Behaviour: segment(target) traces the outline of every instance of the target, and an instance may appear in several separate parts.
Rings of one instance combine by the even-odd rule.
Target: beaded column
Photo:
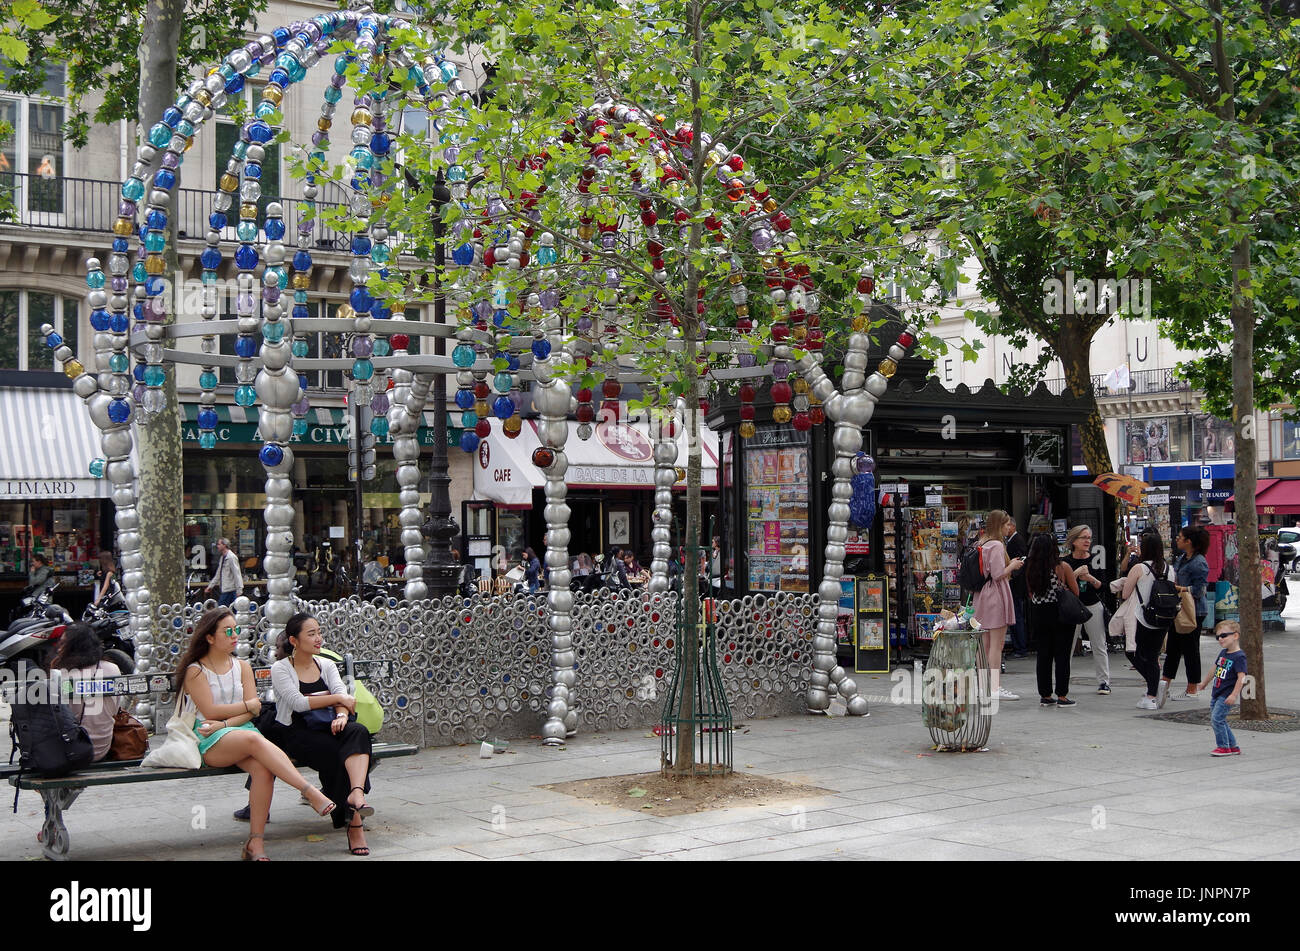
[[[654,450],[655,468],[655,488],[651,535],[652,547],[651,577],[646,588],[652,593],[663,593],[669,590],[668,566],[671,555],[672,489],[677,477],[676,464],[678,449],[671,421],[661,419],[658,424],[659,431]]]
[[[421,526],[423,522],[418,487],[420,477],[418,428],[432,381],[431,374],[412,374],[408,371],[394,370],[394,378],[397,382],[393,392],[393,403],[390,413],[390,433],[394,434],[393,453],[398,466],[396,476],[399,488],[401,538],[405,553],[404,597],[409,601],[428,597],[427,583],[423,579],[423,567],[426,554]],[[405,344],[400,335],[393,335],[394,346]],[[396,348],[398,353],[404,352],[404,346]],[[438,407],[437,412],[445,412],[445,407]]]

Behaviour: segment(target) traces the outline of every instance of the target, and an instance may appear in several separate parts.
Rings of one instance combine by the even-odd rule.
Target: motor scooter
[[[130,625],[130,615],[125,601],[115,596],[108,598],[103,605],[88,605],[81,620],[88,624],[99,638],[104,649],[103,658],[117,666],[123,675],[135,673],[135,642],[127,635]]]
[[[56,604],[49,604],[38,614],[16,620],[6,630],[0,631],[0,667],[14,671],[20,679],[26,680],[38,671],[47,671],[69,619],[62,607]]]

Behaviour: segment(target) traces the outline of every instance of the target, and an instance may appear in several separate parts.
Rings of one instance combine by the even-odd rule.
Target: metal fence
[[[1128,389],[1111,389],[1106,386],[1105,375],[1096,374],[1091,377],[1092,389],[1097,398],[1131,395],[1186,391],[1190,389],[1190,384],[1186,381],[1178,378],[1174,369],[1141,370],[1130,372],[1130,383]],[[1047,387],[1053,395],[1060,395],[1067,390],[1066,382],[1062,377],[1045,381]]]

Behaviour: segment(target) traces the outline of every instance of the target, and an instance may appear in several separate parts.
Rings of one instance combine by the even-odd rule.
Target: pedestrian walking
[[[1010,628],[1013,657],[1022,658],[1027,656],[1029,643],[1025,620],[1025,611],[1028,594],[1023,570],[1013,572],[1010,583],[1015,611],[1015,619]],[[1013,516],[1008,523],[1008,533],[1005,544],[1008,557],[1012,559],[1026,557],[1030,548],[1023,534],[1018,532]]]
[[[1165,695],[1177,702],[1197,697],[1201,671],[1199,646],[1207,610],[1205,599],[1209,568],[1206,554],[1209,550],[1210,538],[1208,531],[1200,526],[1185,526],[1180,531],[1175,543],[1180,553],[1175,563],[1176,580],[1179,585],[1188,589],[1192,597],[1196,614],[1196,629],[1187,633],[1179,633],[1175,628],[1169,631],[1161,688]],[[1183,691],[1171,693],[1173,678],[1177,675],[1180,659],[1186,668],[1187,686]]]
[[[994,510],[989,513],[985,529],[985,537],[980,546],[984,573],[989,579],[974,597],[975,617],[982,629],[982,639],[989,666],[989,683],[991,696],[1008,701],[1020,700],[1018,696],[1001,686],[1000,679],[1001,662],[1007,627],[1015,621],[1015,610],[1010,585],[1010,575],[1024,566],[1024,558],[1008,559],[1003,539],[1011,520],[1009,514],[1002,510]]]
[[[217,543],[218,559],[217,571],[212,580],[205,587],[205,591],[210,591],[215,587],[219,590],[218,606],[230,606],[243,592],[243,580],[238,558],[232,550],[226,538],[220,538]]]
[[[1159,654],[1166,635],[1172,628],[1172,615],[1167,621],[1155,616],[1150,604],[1155,580],[1160,577],[1176,584],[1175,572],[1165,561],[1163,543],[1158,535],[1151,533],[1142,536],[1138,562],[1130,570],[1123,583],[1122,595],[1125,599],[1137,595],[1135,651],[1133,657],[1133,664],[1146,682],[1147,692],[1137,705],[1141,709],[1153,710],[1159,708],[1160,680]]]
[[[1211,722],[1217,744],[1211,755],[1216,756],[1239,755],[1241,751],[1226,719],[1231,708],[1236,705],[1246,680],[1248,670],[1246,654],[1240,649],[1240,625],[1235,621],[1220,621],[1215,628],[1215,636],[1220,645],[1220,651],[1211,671],[1199,685],[1203,689],[1213,680],[1211,695]]]
[[[1060,559],[1055,540],[1047,535],[1038,535],[1031,544],[1024,571],[1029,602],[1027,606],[1030,629],[1037,645],[1037,679],[1041,706],[1071,707],[1078,703],[1068,697],[1071,659],[1075,629],[1060,620],[1059,593],[1067,589],[1077,596],[1079,589],[1074,573],[1067,564]],[[1053,669],[1055,673],[1055,698],[1052,689]]]
[[[1091,649],[1098,685],[1096,692],[1100,695],[1111,694],[1109,662],[1104,621],[1104,610],[1100,593],[1103,583],[1091,572],[1093,531],[1086,525],[1079,525],[1070,529],[1066,536],[1067,554],[1064,562],[1073,573],[1078,585],[1080,601],[1089,612],[1089,618],[1076,628],[1070,651],[1083,633],[1087,634]]]
[[[114,601],[120,597],[120,586],[116,578],[116,561],[111,551],[101,550],[98,555],[99,569],[95,574],[95,583],[96,593],[92,602],[93,606]]]

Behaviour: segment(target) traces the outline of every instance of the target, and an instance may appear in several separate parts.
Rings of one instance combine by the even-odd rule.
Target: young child
[[[1222,647],[1211,670],[1199,687],[1202,691],[1213,679],[1213,687],[1211,695],[1211,721],[1217,745],[1210,755],[1217,756],[1238,755],[1242,752],[1236,745],[1236,739],[1226,721],[1229,710],[1236,705],[1245,682],[1247,671],[1246,655],[1240,648],[1240,628],[1237,621],[1226,620],[1215,625],[1215,635]]]

